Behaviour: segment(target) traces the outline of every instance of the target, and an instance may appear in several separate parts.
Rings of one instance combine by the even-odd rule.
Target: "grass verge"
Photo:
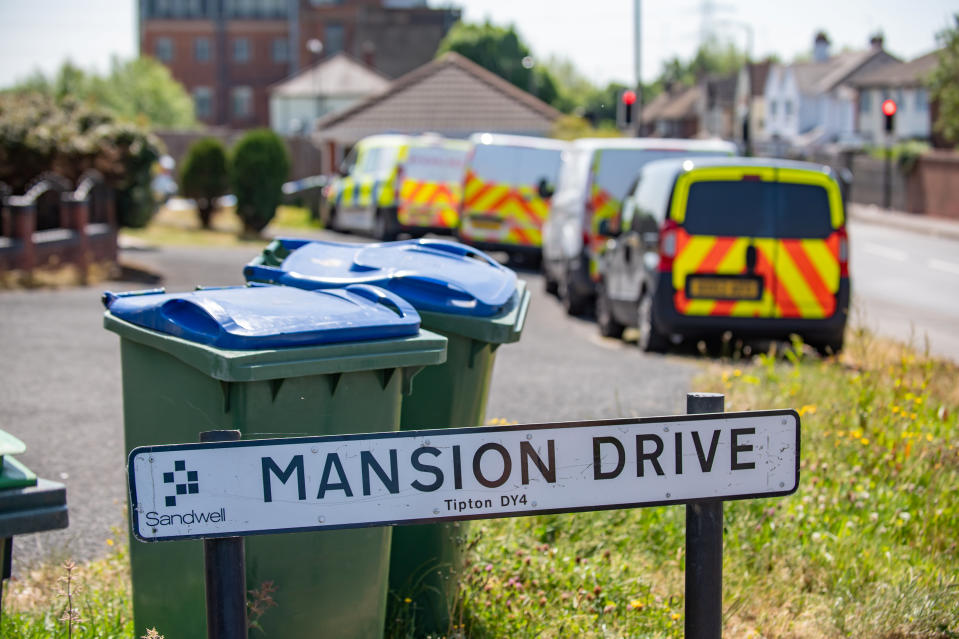
[[[782,353],[764,354],[748,361],[713,362],[695,388],[726,393],[727,411],[795,407],[802,415],[802,469],[799,492],[787,498],[729,502],[725,503],[724,602],[725,637],[794,637],[943,638],[959,636],[959,501],[959,448],[956,444],[959,368],[858,331],[840,359],[818,359],[796,345]],[[684,508],[678,507],[496,520],[476,524],[467,575],[461,587],[464,632],[471,637],[682,637],[683,621]]]
[[[163,207],[154,217],[145,229],[122,229],[122,235],[147,244],[156,245],[229,247],[227,246],[261,245],[265,242],[263,237],[251,237],[242,235],[242,225],[233,208],[225,208],[217,211],[214,215],[210,229],[201,229],[196,213],[191,209]],[[276,216],[266,229],[273,234],[320,229],[318,223],[312,220],[308,209],[290,206],[281,206],[277,208]]]

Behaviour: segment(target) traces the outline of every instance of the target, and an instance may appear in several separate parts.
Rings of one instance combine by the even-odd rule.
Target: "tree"
[[[183,194],[187,197],[195,199],[202,228],[209,228],[215,206],[216,199],[228,192],[229,180],[226,149],[218,138],[206,137],[198,140],[190,146],[181,166],[180,183]]]
[[[687,63],[675,56],[666,60],[658,77],[650,86],[649,97],[659,93],[669,87],[681,85],[686,86],[691,86],[707,76],[717,74],[724,75],[736,71],[743,66],[746,60],[745,55],[731,42],[723,42],[715,38],[711,38],[701,45],[692,58]]]
[[[556,82],[551,73],[544,66],[536,64],[527,45],[523,43],[512,25],[506,28],[494,25],[488,21],[482,24],[459,22],[453,27],[440,44],[437,52],[438,56],[451,51],[460,54],[508,81],[522,90],[527,91],[549,104],[555,106],[560,98]]]
[[[954,25],[937,34],[937,41],[941,48],[938,55],[938,65],[930,75],[928,84],[933,101],[938,104],[938,116],[934,125],[936,131],[952,144],[959,144],[959,12],[954,17]]]
[[[117,215],[121,225],[137,227],[147,224],[155,209],[150,188],[151,168],[160,155],[162,146],[159,140],[135,123],[119,121],[109,112],[66,97],[59,101],[47,94],[22,92],[0,94],[0,181],[9,185],[15,193],[21,193],[41,172],[52,171],[75,183],[87,169],[96,169],[117,192]]]
[[[119,119],[154,128],[189,128],[197,125],[192,99],[181,84],[174,79],[167,68],[153,59],[144,57],[123,62],[116,58],[112,60],[110,72],[105,77],[87,73],[67,60],[56,74],[49,78],[38,71],[8,91],[15,93],[41,93],[51,97],[59,103],[65,100],[74,100],[105,109]]]
[[[282,193],[282,186],[288,175],[290,163],[286,148],[277,134],[268,129],[257,129],[246,133],[236,144],[233,150],[230,172],[231,182],[237,201],[237,213],[243,222],[245,232],[257,235],[268,225],[281,201]]]

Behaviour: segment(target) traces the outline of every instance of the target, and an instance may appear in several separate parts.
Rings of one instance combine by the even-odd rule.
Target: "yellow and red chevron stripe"
[[[462,195],[461,187],[456,184],[427,182],[405,179],[401,185],[397,215],[400,224],[406,226],[415,226],[439,228],[455,228],[459,220],[458,209]]]
[[[548,201],[541,197],[532,186],[523,185],[514,187],[509,185],[492,182],[484,182],[469,170],[465,181],[461,235],[464,239],[523,246],[542,246],[542,227],[548,213]],[[483,226],[481,218],[498,218],[489,226]]]
[[[589,249],[590,262],[589,269],[591,277],[595,280],[599,278],[599,262],[598,257],[605,248],[607,237],[599,233],[599,225],[602,220],[613,220],[619,215],[621,203],[606,190],[593,183],[589,194],[587,226],[590,230],[589,237],[590,242]]]
[[[839,261],[839,236],[835,232],[826,239],[794,239],[692,236],[680,228],[677,238],[677,256],[673,263],[672,278],[675,308],[682,314],[708,316],[799,318],[822,318],[831,316],[835,311],[840,278]],[[741,275],[747,273],[746,254],[750,244],[756,248],[757,260],[753,273],[763,278],[763,291],[761,300],[726,300],[690,299],[685,294],[686,277],[697,274]]]

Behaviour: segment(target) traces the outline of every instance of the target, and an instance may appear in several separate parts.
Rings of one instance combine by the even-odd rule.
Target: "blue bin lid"
[[[470,316],[490,316],[500,313],[512,300],[517,289],[516,274],[475,248],[453,241],[430,239],[420,239],[364,245],[325,242],[309,242],[294,249],[283,261],[278,273],[269,274],[269,281],[306,288],[338,286],[359,282],[382,286],[403,297],[419,310]],[[271,267],[248,267],[246,275],[255,280]]]
[[[167,294],[161,289],[149,291],[116,294],[108,292],[103,295],[103,303],[114,316],[139,326],[214,347],[233,350],[255,350],[413,336],[419,333],[420,317],[414,308],[400,297],[380,288],[359,284],[343,288],[310,291],[287,287],[265,286],[212,288],[177,294]]]

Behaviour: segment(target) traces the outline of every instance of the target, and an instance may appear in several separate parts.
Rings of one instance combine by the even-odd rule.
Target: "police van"
[[[549,216],[543,230],[543,267],[548,291],[558,294],[568,313],[577,314],[588,311],[594,299],[599,256],[607,239],[599,233],[599,222],[617,216],[622,202],[638,170],[648,162],[659,159],[692,155],[731,156],[736,154],[736,145],[720,140],[701,140],[646,138],[585,138],[574,141],[564,153],[557,190],[552,200]]]
[[[458,225],[460,201],[462,197],[462,178],[469,145],[466,141],[447,139],[437,135],[376,135],[359,140],[340,166],[340,176],[331,183],[327,193],[326,226],[334,230],[364,233],[381,240],[393,240],[401,231],[416,236],[429,232],[454,234]]]
[[[533,137],[484,133],[474,135],[469,139],[473,145],[465,170],[459,233],[460,240],[483,250],[505,251],[513,258],[525,258],[534,263],[539,261],[542,242],[542,228],[548,213],[552,194],[555,190],[561,162],[561,153],[568,145],[562,141]]]
[[[728,331],[744,337],[786,338],[796,333],[824,354],[841,350],[850,301],[849,248],[840,183],[829,167],[816,164],[767,159],[693,157],[652,162],[644,166],[630,187],[620,219],[604,222],[601,231],[611,237],[601,258],[596,305],[597,322],[603,336],[620,336],[625,327],[638,327],[640,347],[645,351],[664,351],[672,341],[721,335]]]

